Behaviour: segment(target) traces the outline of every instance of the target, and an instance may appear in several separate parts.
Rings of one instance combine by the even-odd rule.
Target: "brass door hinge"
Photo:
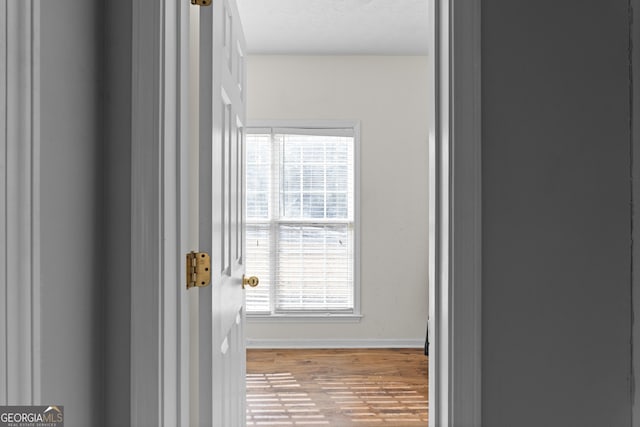
[[[191,0],[191,4],[193,5],[206,6],[210,6],[212,2],[212,0]]]
[[[187,289],[194,287],[205,287],[210,284],[211,276],[211,263],[209,254],[202,252],[193,252],[186,254],[186,275]]]

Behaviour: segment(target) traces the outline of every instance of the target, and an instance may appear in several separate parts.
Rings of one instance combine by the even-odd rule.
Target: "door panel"
[[[245,395],[244,295],[242,285],[244,270],[242,251],[243,227],[243,209],[242,161],[244,157],[243,133],[241,129],[245,118],[245,106],[240,92],[244,82],[244,70],[239,75],[235,59],[237,52],[236,45],[243,49],[244,41],[239,22],[237,9],[234,1],[221,1],[200,10],[200,52],[199,81],[200,111],[199,115],[200,153],[198,189],[199,207],[199,249],[210,253],[212,258],[212,278],[210,287],[200,290],[198,309],[199,325],[199,425],[227,427],[245,426]]]

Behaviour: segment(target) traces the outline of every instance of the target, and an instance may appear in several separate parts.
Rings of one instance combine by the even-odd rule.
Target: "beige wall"
[[[324,340],[389,340],[412,340],[418,343],[424,341],[427,313],[427,261],[428,231],[427,214],[428,94],[427,57],[415,56],[249,56],[248,61],[248,120],[271,119],[327,119],[360,120],[361,128],[361,309],[364,318],[358,323],[270,323],[251,320],[247,327],[247,339]]]

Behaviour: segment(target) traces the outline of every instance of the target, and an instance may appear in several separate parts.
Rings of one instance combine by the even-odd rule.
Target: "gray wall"
[[[67,426],[127,426],[130,418],[130,210],[131,52],[131,3],[125,0],[107,1],[59,0],[55,2],[42,2],[42,107],[42,298],[43,342],[42,349],[43,403],[57,403],[65,406],[65,420]]]
[[[635,48],[633,52],[633,106],[632,110],[633,166],[633,224],[640,224],[640,49]],[[633,406],[633,416],[632,425],[640,426],[640,392],[637,392],[640,372],[640,329],[635,318],[632,325],[633,337],[633,346],[632,350],[634,381]],[[640,227],[636,226],[632,227],[634,247],[632,273],[634,318],[640,311],[640,252],[639,248],[640,236]],[[633,15],[632,19],[636,24],[632,26],[631,40],[640,40],[640,0],[632,0]]]
[[[482,0],[483,249],[483,425],[487,427],[569,426],[630,426],[630,399],[628,379],[630,368],[630,128],[627,0],[546,0],[540,1]]]
[[[67,426],[128,426],[130,421],[130,325],[131,119],[131,2],[127,0],[112,0],[108,2],[79,0],[59,0],[41,3],[42,41],[42,172],[42,255],[43,341],[42,350],[43,402],[65,405],[65,420]]]
[[[102,26],[99,21],[101,2],[80,0],[41,1],[41,190],[42,358],[42,403],[64,405],[66,426],[101,426],[104,410],[104,315],[103,292],[104,287],[103,242],[103,182],[101,100],[102,67],[100,56]]]

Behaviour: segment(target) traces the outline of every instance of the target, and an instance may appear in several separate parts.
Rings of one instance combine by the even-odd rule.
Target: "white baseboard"
[[[248,349],[288,349],[335,348],[424,348],[424,339],[257,339],[247,338],[246,343]]]

